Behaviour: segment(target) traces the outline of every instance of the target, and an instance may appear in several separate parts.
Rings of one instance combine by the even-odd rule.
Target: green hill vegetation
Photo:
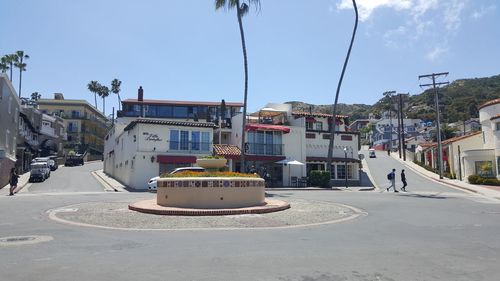
[[[456,80],[448,85],[439,89],[440,104],[442,121],[448,123],[460,121],[478,117],[478,107],[482,104],[490,100],[500,98],[500,74],[492,77]],[[417,118],[425,120],[433,120],[435,115],[434,106],[434,93],[431,88],[417,95],[409,96],[406,102],[406,106],[405,115],[409,118]],[[372,113],[379,117],[381,113],[387,110],[389,104],[385,98],[382,98],[373,105],[359,104],[338,104],[338,114],[349,115],[351,120],[368,118],[368,114]],[[308,104],[303,102],[291,101],[293,110],[298,111],[308,111],[326,113],[332,113],[331,105],[318,105]]]

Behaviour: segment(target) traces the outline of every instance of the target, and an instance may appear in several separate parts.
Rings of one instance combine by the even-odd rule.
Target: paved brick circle
[[[265,229],[299,227],[319,225],[340,222],[356,218],[367,213],[354,207],[329,202],[289,198],[283,198],[290,204],[290,208],[278,212],[255,214],[246,214],[211,216],[168,216],[148,214],[130,210],[129,207],[134,201],[104,202],[90,202],[61,207],[48,212],[50,218],[58,222],[80,226],[120,230],[148,231],[163,230],[224,230],[247,229]]]
[[[281,200],[269,199],[265,199],[265,205],[259,206],[241,208],[221,209],[196,209],[188,208],[166,207],[158,205],[155,198],[132,203],[127,207],[131,210],[146,213],[160,215],[183,216],[216,216],[229,215],[252,214],[260,214],[281,211],[290,208],[290,203]]]

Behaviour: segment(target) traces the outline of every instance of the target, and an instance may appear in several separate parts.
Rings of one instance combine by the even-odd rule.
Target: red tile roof
[[[136,99],[127,99],[122,101],[122,103],[135,104],[147,104],[168,105],[197,105],[216,106],[220,106],[221,102],[215,102],[193,101],[183,101],[165,100],[161,100],[145,99],[141,102]],[[240,102],[226,102],[226,106],[230,106],[243,107],[244,104]]]
[[[500,119],[500,114],[498,114],[490,118],[490,120]]]
[[[138,123],[142,124],[146,124],[167,125],[174,126],[195,127],[214,128],[218,128],[218,126],[213,123],[205,122],[194,122],[178,121],[170,120],[150,119],[140,118],[133,121],[127,125],[124,129],[124,131],[127,131],[133,129]]]
[[[487,102],[481,105],[480,105],[478,109],[481,109],[488,106],[498,104],[500,103],[500,98],[496,99],[495,99]]]
[[[224,156],[238,156],[238,158],[241,154],[241,150],[238,147],[234,145],[222,144],[214,144],[213,146],[215,154],[217,155]]]
[[[322,118],[320,117],[326,118],[334,116],[332,114],[318,113],[312,113],[301,111],[293,111],[292,114],[293,115],[297,117],[315,117]],[[348,118],[348,116],[344,115],[336,115],[337,118]]]

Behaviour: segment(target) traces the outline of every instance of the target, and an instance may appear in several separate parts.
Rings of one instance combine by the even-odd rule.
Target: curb
[[[91,173],[102,186],[104,187],[105,191],[109,191],[120,192],[117,189],[112,186],[103,178],[95,171],[92,171]]]

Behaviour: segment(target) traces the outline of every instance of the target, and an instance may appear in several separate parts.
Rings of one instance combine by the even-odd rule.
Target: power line
[[[446,77],[450,72],[443,72],[441,73],[435,73],[424,75],[419,75],[419,80],[423,78],[432,78],[432,84],[420,84],[420,88],[428,87],[432,86],[434,90],[435,100],[435,104],[437,127],[438,154],[438,161],[439,173],[440,179],[443,179],[443,160],[442,145],[440,125],[439,99],[438,94],[438,88],[443,85],[448,85],[449,83],[448,81],[444,82],[436,82],[436,78],[442,76]]]

